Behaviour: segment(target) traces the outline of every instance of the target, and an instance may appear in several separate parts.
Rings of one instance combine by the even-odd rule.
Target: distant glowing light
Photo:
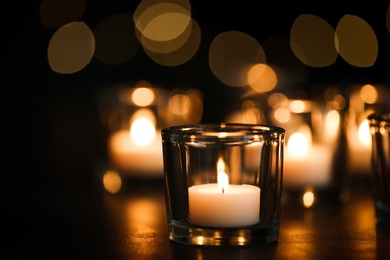
[[[359,140],[364,146],[369,147],[369,146],[371,143],[371,136],[369,128],[369,125],[367,120],[363,120],[359,126],[358,131],[358,136]]]
[[[230,31],[219,34],[215,37],[209,49],[209,65],[212,72],[220,81],[229,86],[238,86],[240,87],[248,85],[248,73],[254,64],[266,64],[266,57],[263,49],[256,39],[249,35],[238,31]]]
[[[364,85],[360,90],[360,96],[361,98],[365,103],[372,104],[376,102],[378,97],[378,93],[376,89],[373,85],[367,84],[368,85]]]
[[[272,93],[268,98],[268,103],[271,107],[275,109],[287,106],[289,102],[288,97],[281,93]]]
[[[166,42],[154,43],[153,47],[161,48],[156,50],[150,46],[151,42],[147,42],[144,40],[142,40],[143,46],[145,52],[152,60],[158,64],[165,66],[176,66],[181,65],[189,61],[195,55],[199,48],[201,41],[201,31],[199,25],[196,21],[192,20],[191,23],[191,33],[186,40],[187,41],[182,42],[180,36],[174,40],[176,42]],[[166,51],[169,50],[169,52]]]
[[[274,111],[274,118],[278,121],[282,123],[285,123],[290,121],[291,116],[291,112],[287,109],[282,107],[283,108],[279,108]]]
[[[131,126],[130,131],[130,136],[132,141],[136,144],[141,146],[145,146],[148,145],[153,142],[154,139],[156,135],[156,130],[154,125],[149,119],[143,118],[139,118],[135,120]]]
[[[51,69],[56,72],[64,74],[71,74],[79,71],[89,64],[93,56],[95,49],[95,41],[93,33],[85,23],[81,22],[74,22],[64,26],[57,30],[50,40],[48,48],[48,59]]]
[[[301,113],[307,110],[307,105],[304,101],[300,100],[294,100],[290,102],[290,106],[289,107],[292,112],[297,113]]]
[[[290,42],[291,48],[295,55],[305,64],[312,67],[325,67],[335,63],[338,55],[334,44],[335,40],[334,31],[330,24],[318,16],[307,14],[301,14],[294,22],[291,29],[290,38]]]
[[[325,132],[328,137],[331,138],[335,138],[339,128],[340,122],[340,117],[339,113],[335,110],[332,110],[327,113],[326,118],[325,128],[326,128]]]
[[[191,5],[188,0],[180,0],[173,3],[162,1],[141,1],[134,12],[133,19],[137,29],[146,37],[155,41],[168,41],[177,37],[183,33],[191,21]]]
[[[375,33],[370,25],[364,20],[359,17],[352,15],[345,15],[339,22],[336,28],[337,41],[336,44],[338,51],[340,55],[345,61],[354,66],[359,67],[371,67],[375,62],[377,58],[378,54],[378,42]]]
[[[248,76],[248,83],[250,87],[254,90],[258,92],[266,92],[270,91],[276,87],[278,80],[277,81],[277,76],[274,70],[269,66],[265,64],[256,64],[249,69]]]
[[[191,107],[191,102],[190,98],[186,95],[182,94],[176,94],[169,99],[169,108],[171,112],[177,115],[181,115],[186,114],[190,111]]]
[[[122,181],[122,180],[119,174],[115,171],[108,171],[104,174],[103,179],[103,183],[104,187],[108,192],[112,193],[116,193],[121,189]]]
[[[297,157],[301,157],[308,153],[309,147],[309,145],[304,135],[301,133],[296,132],[291,135],[288,141],[287,149],[289,153],[290,154]]]
[[[311,191],[306,191],[303,196],[302,198],[304,207],[306,208],[310,208],[314,203],[315,197],[313,192]]]
[[[135,105],[142,107],[148,106],[152,104],[155,98],[155,94],[154,93],[151,89],[142,87],[134,90],[131,97],[132,100]]]

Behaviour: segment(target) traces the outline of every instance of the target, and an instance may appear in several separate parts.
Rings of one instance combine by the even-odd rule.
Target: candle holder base
[[[169,230],[169,234],[170,240],[182,244],[191,245],[214,246],[245,246],[266,244],[277,241],[279,236],[279,221],[275,221],[271,224],[265,225],[259,222],[258,224],[252,226],[232,228],[214,228],[198,226],[185,222],[172,221],[168,224]]]

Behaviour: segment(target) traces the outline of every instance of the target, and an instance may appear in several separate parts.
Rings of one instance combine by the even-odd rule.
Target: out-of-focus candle
[[[118,168],[119,170],[128,174],[141,176],[144,177],[162,176],[163,172],[163,163],[161,142],[162,142],[160,133],[153,128],[152,132],[147,131],[148,127],[143,126],[144,121],[136,121],[133,123],[138,124],[139,129],[132,129],[135,134],[131,134],[131,130],[123,130],[113,133],[109,140],[108,151],[109,158],[114,167]],[[142,136],[149,134],[149,137]]]
[[[259,221],[260,203],[260,188],[252,185],[243,184],[241,185],[230,185],[226,172],[218,171],[218,183],[196,185],[188,188],[189,200],[189,211],[191,223],[202,226],[217,227],[235,227],[246,226],[255,224]]]
[[[369,173],[371,169],[370,142],[370,137],[371,139],[368,123],[365,119],[358,127],[351,123],[347,126],[348,153],[348,168],[350,173],[357,174],[365,174]]]
[[[330,148],[324,145],[312,145],[302,133],[298,132],[291,135],[288,142],[284,160],[284,171],[283,182],[286,187],[294,187],[296,188],[308,186],[319,187],[325,187],[331,182],[331,176],[332,154]]]

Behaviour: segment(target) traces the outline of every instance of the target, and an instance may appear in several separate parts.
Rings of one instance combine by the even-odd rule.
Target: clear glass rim
[[[202,124],[197,124],[179,125],[167,127],[161,130],[164,133],[189,134],[200,134],[206,132],[211,132],[209,133],[216,132],[216,133],[223,132],[241,132],[251,134],[273,134],[277,133],[281,134],[285,133],[285,129],[281,127],[273,125],[259,124],[234,123],[204,123]]]

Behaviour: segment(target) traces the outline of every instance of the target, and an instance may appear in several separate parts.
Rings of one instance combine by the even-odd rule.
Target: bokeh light
[[[131,97],[132,100],[135,105],[142,107],[148,106],[152,104],[155,98],[155,95],[153,91],[149,88],[144,87],[140,87],[140,88],[135,89],[132,94]]]
[[[89,64],[93,56],[95,49],[95,41],[93,33],[87,25],[83,22],[72,22],[58,29],[52,37],[49,43],[48,50],[48,59],[51,69],[56,72],[64,74],[70,74],[79,71]]]
[[[290,39],[291,48],[296,56],[305,64],[312,67],[325,67],[333,64],[336,60],[337,56],[337,52],[334,45],[335,37],[333,28],[323,19],[317,16],[308,14],[299,15],[292,25]]]
[[[272,36],[262,42],[262,46],[266,54],[268,66],[272,67],[276,74],[277,75],[278,83],[285,84],[287,83],[290,84],[306,82],[308,78],[308,66],[300,61],[297,57],[293,52],[290,46],[290,41],[288,38]]]
[[[145,0],[140,2],[135,11],[133,17],[136,28],[142,35],[152,40],[159,41],[168,41],[176,38],[184,32],[188,26],[191,20],[191,6],[188,0],[169,0],[171,1],[163,0]]]
[[[118,172],[111,170],[105,173],[103,177],[103,185],[107,192],[115,194],[121,189],[122,184],[122,180],[121,177]]]
[[[162,41],[158,46],[160,49],[156,52],[150,49],[148,49],[148,45],[143,46],[146,54],[155,62],[161,65],[166,66],[176,66],[181,65],[185,63],[191,59],[196,53],[200,45],[201,39],[201,32],[198,23],[192,20],[191,22],[190,31],[191,33],[186,41],[182,42],[180,36],[177,42],[167,42],[165,45]],[[171,50],[172,46],[176,46],[173,51],[169,52],[164,51]],[[181,43],[180,47],[177,46]]]
[[[373,85],[369,84],[366,84],[361,88],[359,93],[360,95],[360,97],[365,103],[372,104],[376,102],[378,98],[378,93],[376,89]]]
[[[277,76],[274,70],[269,66],[265,64],[256,64],[249,69],[248,74],[248,83],[251,88],[257,92],[268,92],[274,89],[276,86],[278,82]]]
[[[209,51],[209,65],[214,75],[222,82],[230,86],[248,86],[248,73],[254,64],[266,64],[266,57],[263,49],[256,39],[245,33],[237,31],[227,31],[216,36],[211,44]]]
[[[372,66],[375,62],[377,58],[378,54],[378,45],[377,38],[375,33],[369,24],[364,20],[357,16],[353,15],[344,15],[340,20],[338,24],[336,29],[336,33],[337,37],[336,46],[341,57],[348,63],[354,66],[359,67],[368,67]]]

